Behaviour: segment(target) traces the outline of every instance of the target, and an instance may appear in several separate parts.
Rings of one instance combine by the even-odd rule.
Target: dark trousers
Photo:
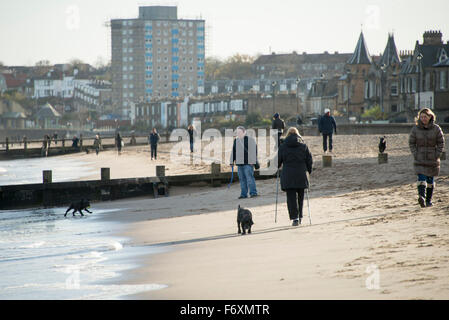
[[[153,159],[153,156],[156,160],[157,158],[157,145],[151,145],[151,159]]]
[[[302,219],[303,215],[304,189],[300,188],[301,189],[287,189],[286,191],[287,199],[287,203],[290,220],[294,220],[299,218]]]
[[[323,132],[323,150],[326,152],[328,148],[327,147],[327,138],[329,141],[329,149],[331,152],[333,148],[332,139],[332,133],[328,134],[324,134]]]

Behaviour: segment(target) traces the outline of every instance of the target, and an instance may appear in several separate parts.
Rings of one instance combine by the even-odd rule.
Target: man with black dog
[[[234,141],[230,161],[231,166],[237,165],[238,171],[238,175],[241,189],[241,193],[239,199],[243,199],[248,197],[248,187],[251,198],[258,196],[254,175],[254,167],[258,168],[257,155],[257,145],[255,139],[246,135],[246,130],[243,126],[239,126],[236,130],[237,137]]]

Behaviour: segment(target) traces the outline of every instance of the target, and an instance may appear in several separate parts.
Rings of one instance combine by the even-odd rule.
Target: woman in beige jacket
[[[444,136],[440,127],[435,123],[436,119],[435,114],[427,108],[420,110],[416,119],[416,125],[413,127],[409,137],[409,146],[414,158],[414,166],[415,172],[418,176],[418,201],[421,207],[428,207],[432,206],[432,197],[435,185],[434,177],[438,176],[440,168],[440,157],[444,149]]]

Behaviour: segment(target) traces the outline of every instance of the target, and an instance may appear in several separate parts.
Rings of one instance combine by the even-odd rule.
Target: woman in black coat
[[[290,219],[293,220],[293,226],[298,226],[301,222],[303,209],[304,189],[309,187],[309,184],[306,172],[312,173],[312,155],[307,146],[302,139],[297,129],[293,127],[288,130],[286,138],[279,148],[278,155],[278,167],[283,166],[281,174],[281,189],[286,192],[287,198],[287,203]]]

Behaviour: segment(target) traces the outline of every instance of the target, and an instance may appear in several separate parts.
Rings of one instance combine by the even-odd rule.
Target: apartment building
[[[205,68],[205,20],[177,19],[177,6],[146,6],[139,8],[139,18],[127,19],[111,19],[111,38],[112,52],[111,56],[112,80],[112,98],[115,110],[126,116],[130,116],[137,103],[148,103],[158,100],[188,96],[204,92]]]

